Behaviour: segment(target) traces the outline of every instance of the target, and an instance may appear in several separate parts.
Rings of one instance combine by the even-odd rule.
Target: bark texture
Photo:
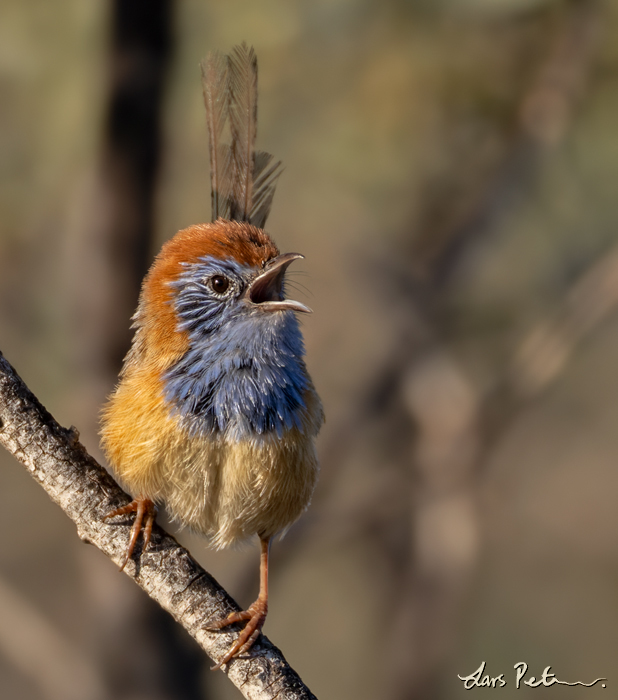
[[[0,443],[22,463],[32,476],[75,523],[79,537],[85,542],[95,545],[118,565],[122,562],[129,538],[131,519],[121,523],[102,520],[105,514],[131,500],[113,479],[86,451],[80,443],[76,428],[62,428],[30,391],[0,352]],[[211,633],[204,629],[208,622],[241,608],[176,540],[156,525],[149,548],[136,560],[140,552],[128,563],[125,571],[144,591],[167,611],[191,634],[206,653],[215,661],[222,657],[238,634],[238,630]],[[296,672],[290,668],[280,651],[262,636],[250,658],[235,659],[226,671],[229,678],[249,700],[295,699],[308,700],[315,697],[302,682]]]

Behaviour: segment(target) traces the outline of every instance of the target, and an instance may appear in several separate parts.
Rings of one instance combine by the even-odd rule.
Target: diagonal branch
[[[107,472],[88,454],[80,443],[75,429],[68,430],[60,426],[29,390],[0,352],[0,441],[44,488],[50,496],[76,524],[79,537],[85,542],[93,544],[119,565],[122,561],[129,537],[129,527],[102,521],[102,515],[130,500]],[[170,535],[155,525],[150,547],[141,557],[137,566],[131,560],[125,570],[146,593],[163,607],[191,634],[206,653],[215,661],[223,656],[235,637],[235,632],[207,632],[204,628],[211,617],[219,618],[239,609],[238,605],[196,561]],[[315,697],[286,662],[281,652],[266,639],[262,638],[253,657],[233,660],[225,673],[248,700],[310,700]]]

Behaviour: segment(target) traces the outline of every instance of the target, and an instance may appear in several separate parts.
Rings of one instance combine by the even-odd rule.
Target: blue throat
[[[250,271],[234,261],[207,258],[198,263],[186,264],[186,269],[173,284],[178,290],[174,303],[179,322],[178,330],[189,332],[189,351],[164,374],[164,394],[191,434],[203,436],[225,433],[228,438],[240,440],[270,433],[280,436],[293,427],[301,429],[306,408],[303,396],[309,385],[303,359],[304,347],[298,321],[292,311],[265,311],[251,308],[239,298],[249,279]],[[223,271],[238,283],[235,293],[224,299],[215,298],[205,281],[209,274],[217,274]]]

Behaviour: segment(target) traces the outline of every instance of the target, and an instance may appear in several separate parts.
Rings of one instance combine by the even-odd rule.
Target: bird
[[[129,561],[143,531],[142,553],[148,546],[158,506],[162,504],[175,522],[205,536],[214,549],[228,548],[257,536],[260,542],[260,585],[258,599],[245,610],[207,624],[210,631],[245,622],[236,641],[212,669],[220,668],[251,649],[263,626],[268,610],[268,559],[272,538],[285,532],[308,507],[319,472],[315,440],[324,419],[322,405],[305,364],[305,353],[298,315],[311,312],[307,306],[284,295],[287,268],[303,255],[281,252],[264,229],[282,166],[271,154],[255,150],[257,130],[257,60],[254,49],[243,42],[226,54],[211,51],[201,64],[210,153],[211,221],[186,227],[165,243],[144,278],[133,322],[134,335],[115,388],[103,408],[101,419],[101,445],[113,473],[134,499],[105,515],[105,519],[136,513],[121,571]]]

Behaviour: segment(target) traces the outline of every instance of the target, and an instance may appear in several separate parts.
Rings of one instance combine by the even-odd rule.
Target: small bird
[[[134,337],[117,385],[102,412],[102,447],[117,478],[135,499],[105,517],[136,513],[123,569],[132,555],[143,528],[143,552],[149,541],[158,503],[164,504],[172,518],[206,537],[216,549],[225,548],[257,535],[261,542],[260,595],[247,610],[210,623],[208,629],[215,630],[243,620],[246,624],[235,643],[213,669],[219,668],[250,649],[264,624],[268,608],[268,555],[272,537],[285,531],[308,507],[319,471],[314,441],[323,421],[323,409],[305,365],[303,341],[296,313],[311,312],[304,304],[285,298],[284,284],[287,267],[303,255],[293,253],[282,254],[264,229],[282,166],[268,154],[254,149],[257,127],[257,60],[253,49],[241,44],[228,55],[213,52],[201,63],[210,148],[212,221],[183,229],[163,246],[143,282],[138,307],[133,319]],[[230,144],[221,142],[227,128]]]

